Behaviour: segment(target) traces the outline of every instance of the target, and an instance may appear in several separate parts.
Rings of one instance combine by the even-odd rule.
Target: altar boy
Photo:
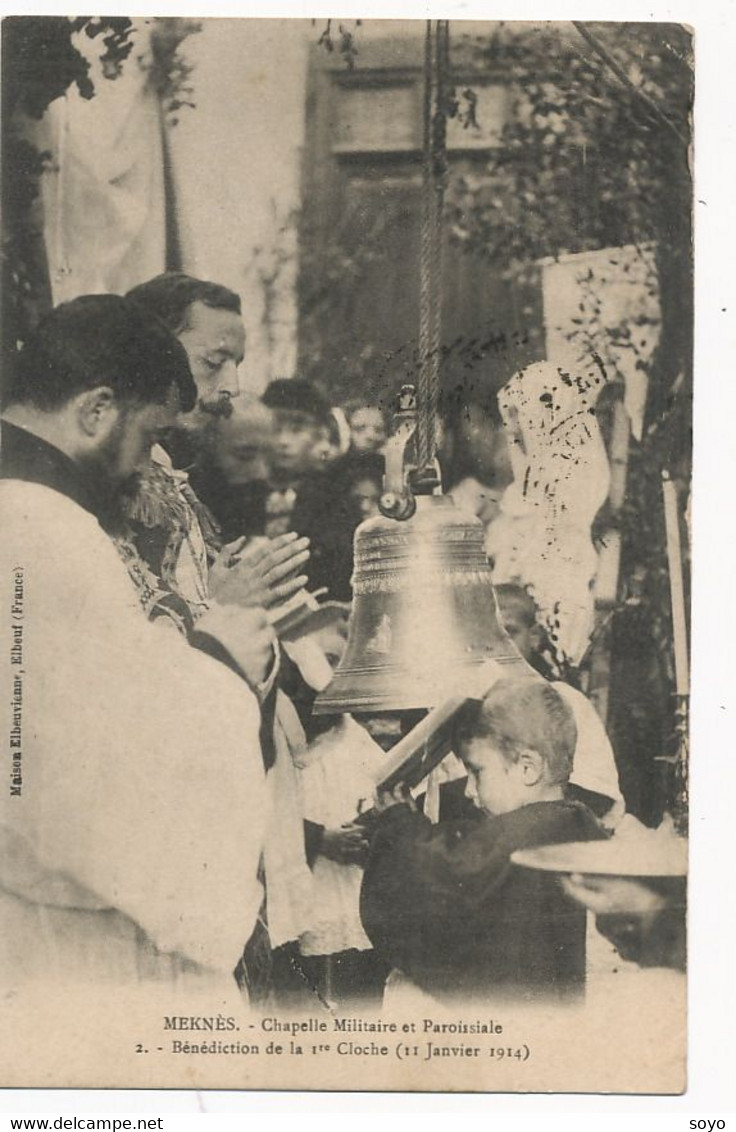
[[[571,710],[549,683],[527,677],[499,681],[482,701],[468,701],[456,723],[454,748],[468,770],[468,794],[477,810],[474,818],[432,824],[397,793],[377,798],[380,817],[362,887],[361,912],[364,927],[374,946],[406,979],[434,998],[475,1001],[478,997],[530,1002],[567,999],[583,992],[585,971],[585,913],[565,897],[555,874],[518,867],[510,862],[513,851],[547,844],[603,838],[605,834],[587,807],[564,798],[576,743],[575,724]]]

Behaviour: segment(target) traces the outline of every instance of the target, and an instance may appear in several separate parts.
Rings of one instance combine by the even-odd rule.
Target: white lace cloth
[[[487,529],[486,548],[494,560],[493,583],[519,582],[530,587],[551,638],[557,649],[575,664],[579,663],[588,645],[594,621],[593,581],[599,564],[591,536],[591,526],[608,493],[610,475],[605,446],[594,414],[596,400],[606,378],[594,363],[571,374],[563,366],[547,361],[532,365],[514,375],[499,394],[499,406],[505,421],[514,479],[502,497],[499,514]]]

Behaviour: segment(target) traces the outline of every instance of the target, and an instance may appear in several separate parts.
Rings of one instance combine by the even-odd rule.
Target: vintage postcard
[[[680,1094],[686,1089],[686,949],[691,524],[693,29],[677,23],[13,16],[2,20],[3,250],[1,525],[0,1085],[15,1087],[273,1089]]]

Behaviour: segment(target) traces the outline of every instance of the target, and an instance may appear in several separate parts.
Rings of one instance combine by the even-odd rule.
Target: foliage
[[[8,117],[19,111],[39,120],[51,102],[65,93],[75,83],[81,96],[88,99],[94,95],[94,88],[89,76],[89,63],[74,45],[74,37],[81,33],[92,39],[102,36],[104,48],[101,58],[105,78],[115,78],[132,49],[130,19],[122,17],[82,17],[78,18],[24,16],[7,18],[3,24],[3,67],[2,86],[4,115]]]
[[[483,124],[478,89],[488,83],[503,85],[509,105],[500,143],[493,151],[449,161],[445,219],[453,241],[473,253],[488,256],[489,270],[528,292],[539,289],[539,260],[624,245],[655,247],[656,275],[643,263],[646,290],[657,293],[660,311],[616,326],[602,325],[594,278],[582,297],[581,320],[571,335],[581,340],[592,331],[610,347],[604,358],[609,374],[616,371],[615,359],[625,353],[650,381],[642,440],[630,442],[626,501],[619,515],[601,517],[622,529],[623,543],[619,608],[613,618],[641,617],[649,659],[627,656],[616,662],[641,670],[641,681],[633,680],[636,702],[627,702],[624,711],[642,720],[672,687],[672,628],[661,497],[661,470],[668,467],[678,484],[683,513],[690,473],[691,332],[692,316],[691,183],[689,153],[693,61],[690,31],[678,25],[618,23],[495,24],[491,34],[465,33],[459,20],[451,25],[451,67],[445,111],[469,130]],[[347,222],[329,233],[324,254],[302,264],[302,276],[321,280],[320,303],[334,302],[335,318],[350,318],[351,291],[369,254]],[[662,754],[673,719],[671,711],[657,742]],[[622,390],[610,389],[603,417]],[[318,306],[302,284],[313,312]]]
[[[672,178],[690,183],[683,144],[641,98],[644,93],[675,121],[681,135],[688,137],[691,99],[690,44],[686,30],[672,25],[611,24],[588,26],[626,70],[633,85],[624,85],[586,42],[558,25],[540,25],[532,31],[518,31],[520,25],[500,25],[487,46],[488,73],[500,68],[513,97],[501,144],[493,153],[485,169],[459,177],[453,182],[450,217],[456,237],[484,248],[497,264],[523,268],[541,257],[656,239],[664,216],[671,215]]]
[[[335,36],[332,19],[325,20],[325,26],[316,43],[331,55],[336,51],[342,56],[348,69],[354,69],[358,52],[354,33],[348,29],[341,21],[338,25],[337,35]],[[359,18],[355,23],[356,28],[361,26],[362,22]],[[313,20],[313,25],[317,22]]]
[[[41,226],[36,214],[40,177],[49,155],[38,151],[24,136],[18,122],[24,117],[41,120],[49,104],[74,85],[85,100],[94,96],[94,87],[89,75],[89,64],[74,44],[79,34],[91,39],[102,37],[103,50],[100,56],[104,77],[114,80],[132,49],[132,21],[123,17],[10,17],[3,21],[2,85],[3,307],[3,369],[11,365],[16,343],[24,337],[50,302]]]
[[[662,317],[659,349],[652,362],[638,342],[652,327],[605,327],[614,352],[628,348],[650,375],[650,393],[646,430],[641,446],[635,446],[632,465],[634,506],[642,507],[641,488],[647,499],[644,514],[660,502],[639,481],[639,463],[655,462],[658,489],[659,470],[666,465],[687,482],[689,443],[688,417],[691,381],[691,286],[690,174],[687,149],[692,101],[692,53],[690,32],[677,25],[611,23],[585,25],[609,59],[603,58],[569,25],[539,25],[530,31],[521,25],[501,24],[484,46],[474,45],[481,70],[502,75],[512,91],[511,106],[501,142],[484,167],[452,178],[449,189],[448,216],[455,240],[484,253],[511,278],[533,280],[538,260],[569,252],[654,243]],[[583,335],[596,319],[595,286],[590,286],[585,314],[572,337]],[[656,283],[648,272],[647,289],[651,292]],[[631,544],[649,541],[632,537]]]
[[[91,99],[95,93],[88,60],[79,48],[81,36],[101,40],[100,65],[105,80],[117,79],[134,46],[133,22],[127,17],[9,17],[3,23],[3,57],[2,80],[3,112],[2,154],[3,160],[3,336],[6,366],[12,364],[12,352],[50,303],[41,221],[38,211],[40,179],[50,155],[37,150],[23,133],[23,118],[41,120],[49,105],[75,85],[82,99]],[[202,27],[197,21],[175,18],[153,20],[150,52],[138,62],[148,67],[151,82],[172,125],[176,124],[178,111],[184,106],[194,106],[190,65],[178,54],[182,40]]]
[[[3,108],[3,203],[10,223],[19,219],[30,207],[38,192],[38,179],[43,166],[44,155],[36,153],[17,128],[18,114],[41,120],[50,103],[76,84],[82,98],[89,99],[94,96],[94,87],[89,76],[90,64],[74,45],[74,37],[81,33],[90,38],[103,37],[104,50],[100,58],[106,78],[116,78],[132,48],[130,37],[132,22],[126,18],[9,17],[3,24],[2,96]]]
[[[403,381],[415,380],[416,360],[408,343],[403,358],[393,351],[389,362],[375,342],[364,341],[359,356],[350,358],[344,356],[343,328],[359,324],[359,309],[366,291],[366,282],[380,271],[392,271],[394,254],[392,242],[400,228],[410,222],[407,203],[403,201],[387,202],[379,213],[369,214],[358,205],[348,208],[338,222],[332,224],[317,239],[306,216],[300,222],[299,309],[300,354],[305,376],[318,381],[326,372],[332,376],[330,394],[338,400],[348,399],[359,384],[374,394],[384,386],[383,374],[388,364],[403,367]]]
[[[175,126],[178,122],[178,112],[183,108],[195,109],[192,78],[193,66],[178,50],[186,38],[201,31],[202,25],[200,21],[176,17],[162,17],[154,20],[151,35],[151,57],[148,65],[150,79],[163,107],[170,125]]]
[[[649,271],[645,287],[658,290],[662,318],[604,327],[612,356],[625,349],[650,379],[643,440],[631,440],[626,495],[621,514],[612,518],[623,534],[619,611],[627,619],[634,609],[647,625],[648,654],[614,658],[614,664],[641,668],[632,698],[617,706],[621,735],[638,719],[625,742],[640,745],[647,716],[673,686],[672,628],[661,489],[661,470],[671,470],[680,489],[681,511],[685,508],[690,476],[691,333],[692,317],[691,183],[688,148],[692,99],[692,51],[689,31],[674,25],[609,23],[584,25],[595,45],[568,26],[546,25],[521,33],[518,25],[501,25],[484,52],[488,66],[504,73],[512,91],[512,105],[501,143],[484,168],[465,173],[450,183],[448,216],[455,240],[484,253],[511,278],[533,280],[536,263],[544,257],[624,245],[655,245],[656,278]],[[593,278],[581,302],[581,317],[570,338],[581,338],[597,327],[596,282]],[[675,719],[671,709],[664,714],[658,754],[672,753]],[[653,358],[648,346],[653,330],[660,340]]]

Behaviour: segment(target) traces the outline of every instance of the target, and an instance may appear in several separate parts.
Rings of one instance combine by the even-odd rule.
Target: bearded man
[[[308,577],[300,572],[308,559],[308,539],[286,531],[270,541],[259,539],[249,547],[242,538],[223,546],[222,524],[228,519],[210,498],[214,513],[200,501],[189,482],[188,471],[206,450],[213,423],[232,418],[233,400],[239,394],[238,369],[244,357],[245,337],[239,296],[224,287],[179,273],[166,273],[134,288],[126,297],[160,318],[185,348],[197,390],[195,409],[180,415],[159,448],[137,494],[128,504],[129,534],[117,546],[132,568],[141,558],[162,587],[186,601],[191,620],[178,626],[191,636],[209,602],[227,599],[245,605],[274,606],[304,587]],[[304,683],[284,652],[274,647],[273,661],[266,679],[254,687],[262,706],[261,746],[268,777],[270,812],[264,847],[264,871],[268,901],[268,934],[263,913],[261,942],[252,941],[244,957],[243,975],[252,998],[265,1002],[271,993],[270,952],[277,947],[297,939],[311,912],[311,884],[297,767],[307,747],[302,722],[283,686]],[[161,601],[149,601],[145,586],[138,589],[151,617],[169,611]],[[322,682],[329,680],[329,669],[323,659]]]
[[[203,441],[190,474],[190,482],[198,497],[215,517],[226,541],[233,541],[240,536],[263,537],[266,531],[266,505],[270,490],[268,481],[273,443],[273,421],[271,411],[252,395],[244,393],[234,401],[231,416],[214,418],[203,434]]]
[[[181,635],[162,632],[147,621],[111,539],[124,522],[122,505],[149,459],[152,445],[197,396],[184,349],[159,321],[123,298],[107,295],[81,297],[54,310],[19,354],[3,411],[0,500],[4,536],[0,558],[3,609],[12,611],[15,651],[2,650],[3,734],[12,735],[13,776],[0,810],[0,914],[3,924],[0,977],[9,991],[29,981],[130,983],[141,979],[172,980],[198,973],[231,974],[256,923],[263,892],[257,874],[265,831],[265,785],[259,741],[260,711],[250,687],[264,680],[274,641],[263,612],[213,604],[200,617],[191,647]]]
[[[273,544],[243,553],[242,541],[225,546],[220,524],[192,490],[187,474],[206,441],[212,422],[232,415],[232,401],[239,393],[238,369],[244,358],[245,336],[239,296],[224,286],[170,271],[133,288],[126,298],[159,317],[185,348],[198,394],[192,411],[179,415],[161,443],[154,448],[152,461],[127,509],[129,524],[127,536],[118,540],[118,547],[129,566],[149,616],[171,615],[171,600],[159,595],[172,593],[185,600],[189,617],[177,626],[188,633],[209,602],[226,592],[230,599],[245,605],[269,606],[298,592],[307,579],[299,571],[308,558],[307,541],[289,533]]]

